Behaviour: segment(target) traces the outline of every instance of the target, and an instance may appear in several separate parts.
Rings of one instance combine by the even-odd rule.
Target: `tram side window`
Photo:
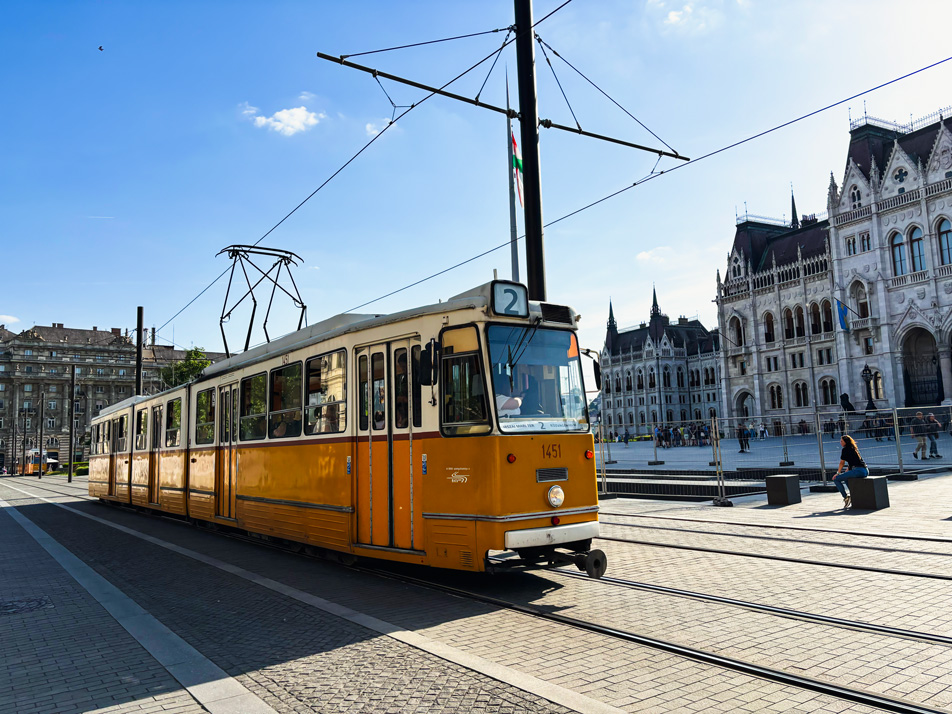
[[[128,416],[129,415],[123,415],[118,419],[117,450],[119,452],[125,452],[127,448]]]
[[[196,399],[196,420],[195,443],[200,445],[205,444],[211,444],[214,442],[215,424],[215,389],[211,388],[198,393]]]
[[[99,452],[99,436],[100,426],[97,424],[92,426],[91,433],[91,454],[96,456]]]
[[[488,419],[485,389],[485,379],[479,349],[476,327],[469,326],[445,331],[442,336],[442,422],[444,433],[451,435],[466,435],[488,433],[491,429]]]
[[[417,345],[412,347],[411,354],[412,394],[412,411],[413,415],[412,419],[414,427],[422,427],[422,386],[420,380],[420,376],[421,346]]]
[[[241,383],[241,397],[239,427],[239,437],[241,441],[265,439],[267,430],[267,373],[263,373],[243,379]]]
[[[300,436],[302,427],[302,364],[299,362],[271,371],[271,383],[269,425],[269,438],[283,438]]]
[[[166,416],[166,436],[165,443],[166,447],[173,447],[181,445],[181,410],[182,402],[181,398],[177,398],[167,403]]]
[[[305,431],[308,435],[323,433],[339,433],[345,429],[346,403],[345,397],[346,387],[345,352],[343,350],[313,358],[307,362],[307,401]]]
[[[368,428],[369,400],[368,363],[368,359],[366,355],[362,355],[358,361],[359,389],[359,429],[365,432]]]
[[[111,430],[109,421],[105,421],[101,423],[100,435],[101,437],[99,453],[104,454],[110,453],[110,434]]]
[[[147,448],[148,424],[148,409],[143,409],[136,412],[135,450],[143,450]]]

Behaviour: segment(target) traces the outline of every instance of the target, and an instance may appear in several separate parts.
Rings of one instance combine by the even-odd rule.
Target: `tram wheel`
[[[597,549],[588,552],[585,562],[585,569],[589,577],[596,579],[601,578],[604,574],[607,568],[607,558],[603,551]]]

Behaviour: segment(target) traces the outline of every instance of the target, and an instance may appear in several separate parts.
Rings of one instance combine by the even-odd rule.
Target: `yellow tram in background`
[[[89,495],[301,544],[338,554],[345,561],[360,556],[471,571],[572,562],[595,578],[605,573],[605,556],[590,546],[599,533],[596,470],[576,332],[578,316],[570,307],[529,301],[524,285],[496,280],[444,302],[390,315],[339,315],[209,366],[198,380],[153,396],[137,396],[103,409],[93,421]]]

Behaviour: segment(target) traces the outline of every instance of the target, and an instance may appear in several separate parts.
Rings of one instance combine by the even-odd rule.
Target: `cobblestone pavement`
[[[59,539],[167,625],[279,711],[347,711],[362,703],[366,710],[432,710],[432,702],[454,702],[446,711],[560,710],[552,704],[324,614],[302,604],[196,562],[50,506],[30,505],[20,499],[21,511]],[[212,535],[184,525],[89,503],[74,503],[70,506],[195,550],[388,621],[419,634],[628,711],[863,712],[869,708],[780,685],[598,635],[430,591]],[[554,574],[515,574],[496,577],[461,577],[462,582],[578,617],[620,625],[668,640],[694,637],[698,644],[790,665],[792,672],[827,675],[838,666],[856,681],[886,672],[847,665],[868,647],[885,654],[879,643],[833,628],[796,635],[804,623],[765,617],[769,634],[759,633],[745,611],[718,612],[682,598],[649,597],[590,581],[568,581]],[[820,660],[810,645],[839,638],[839,650],[824,649],[824,656],[846,660],[841,666]],[[908,640],[891,641],[907,654],[918,658],[913,666],[939,658],[931,649],[907,651]],[[782,657],[788,643],[796,643],[804,658]],[[428,700],[420,699],[420,686],[425,683],[440,692]],[[20,479],[8,483],[40,493],[37,484]],[[4,489],[0,480],[0,497],[22,496]],[[432,671],[450,671],[443,681]],[[923,675],[933,681],[941,675],[931,671]],[[773,640],[778,634],[785,639],[780,648]]]
[[[177,681],[137,643],[83,588],[76,583],[4,510],[0,511],[0,620],[0,711],[45,714],[94,711],[191,713],[205,711]]]

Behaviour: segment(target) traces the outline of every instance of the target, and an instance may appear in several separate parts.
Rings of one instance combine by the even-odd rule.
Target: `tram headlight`
[[[549,504],[553,507],[557,508],[563,504],[565,497],[563,489],[559,485],[554,485],[549,490],[547,496]]]

